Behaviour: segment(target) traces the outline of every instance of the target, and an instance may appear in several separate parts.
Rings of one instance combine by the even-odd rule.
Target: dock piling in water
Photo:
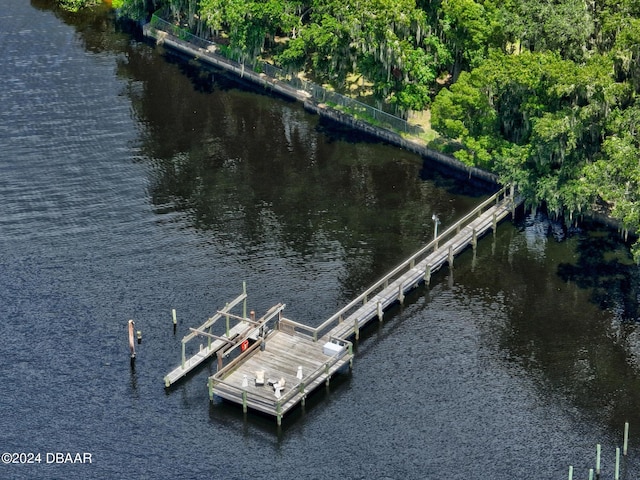
[[[627,454],[628,447],[629,427],[629,422],[625,422],[624,428],[623,443],[623,455],[626,456]]]
[[[135,359],[136,354],[135,350],[134,333],[134,329],[135,323],[133,320],[129,320],[128,323],[129,342],[131,359]]]
[[[173,329],[173,333],[175,334],[176,333],[177,325],[177,321],[176,310],[172,308]]]

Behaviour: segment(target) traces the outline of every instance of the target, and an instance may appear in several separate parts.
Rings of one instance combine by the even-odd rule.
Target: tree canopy
[[[158,9],[169,19],[199,35],[214,37],[233,57],[246,64],[264,58],[293,73],[302,71],[309,78],[345,91],[357,80],[379,105],[390,105],[398,115],[430,108],[433,127],[443,136],[462,146],[455,154],[462,162],[498,173],[503,183],[515,183],[531,205],[546,204],[550,211],[571,221],[581,213],[596,210],[617,218],[625,229],[637,232],[640,227],[638,206],[640,166],[637,129],[640,113],[640,1],[634,0],[356,0],[117,0],[122,12],[129,16],[145,15]],[[60,0],[74,5],[88,0]],[[635,245],[636,259],[640,261],[640,244]]]

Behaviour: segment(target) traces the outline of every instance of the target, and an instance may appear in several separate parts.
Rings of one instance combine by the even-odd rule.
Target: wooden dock
[[[286,413],[300,403],[304,404],[308,394],[321,384],[328,384],[334,374],[351,368],[353,359],[352,338],[358,339],[360,330],[374,319],[382,320],[385,311],[396,303],[402,303],[408,292],[424,283],[429,284],[431,276],[446,263],[452,269],[455,257],[470,246],[475,249],[478,239],[490,231],[495,232],[499,222],[511,215],[522,202],[511,189],[503,188],[398,266],[368,288],[360,295],[316,328],[282,317],[283,305],[279,304],[273,307],[258,321],[246,317],[246,304],[243,317],[235,317],[239,322],[235,328],[229,328],[229,308],[247,300],[245,292],[219,312],[220,318],[227,317],[227,332],[223,338],[206,332],[212,319],[191,333],[211,337],[222,343],[211,342],[206,351],[207,356],[217,353],[219,371],[208,379],[210,398],[218,397],[243,406],[245,413],[249,408],[276,417],[279,426]],[[184,338],[182,365],[165,377],[165,384],[179,374],[186,375],[187,366],[205,356],[205,352],[198,352],[188,360],[184,358]]]
[[[182,351],[181,364],[164,377],[165,387],[169,387],[186,376],[210,357],[229,345],[234,346],[245,339],[256,330],[255,324],[250,318],[246,318],[246,303],[247,297],[245,284],[242,291],[244,292],[196,329],[189,329],[192,331],[181,339]],[[187,343],[199,337],[207,337],[207,345],[199,344],[199,349],[187,359],[186,351]],[[221,319],[226,319],[225,331],[220,335],[212,334],[214,326]],[[243,307],[243,318],[231,314],[232,309],[242,303]],[[240,321],[232,327],[230,323],[232,318]]]

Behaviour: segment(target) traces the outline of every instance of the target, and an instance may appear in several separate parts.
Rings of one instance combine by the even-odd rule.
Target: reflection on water
[[[420,160],[413,155],[379,143],[352,143],[332,139],[318,130],[318,118],[309,116],[298,104],[255,95],[233,83],[220,72],[205,70],[167,52],[164,57],[138,58],[134,70],[126,65],[137,86],[129,92],[138,119],[144,126],[141,160],[154,166],[150,194],[158,214],[180,214],[193,228],[206,233],[207,241],[226,245],[252,257],[273,250],[295,262],[332,261],[337,248],[347,268],[342,280],[346,297],[350,297],[433,235],[432,213],[437,212],[445,226],[468,211],[479,198],[477,192],[471,196],[461,196],[454,185],[421,180],[419,173]],[[202,82],[212,81],[211,88],[202,88]]]

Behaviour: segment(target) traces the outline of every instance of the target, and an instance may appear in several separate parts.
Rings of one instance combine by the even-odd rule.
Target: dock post
[[[573,480],[573,466],[569,466],[568,480]]]
[[[492,219],[493,225],[493,231],[495,235],[497,228],[497,217],[495,211],[493,214],[493,221]]]
[[[403,305],[405,297],[404,294],[402,282],[399,286],[398,301],[399,301],[401,305]]]
[[[626,456],[627,454],[628,446],[629,426],[629,422],[625,422],[624,428],[623,445],[623,455]]]
[[[175,334],[176,333],[177,325],[177,321],[176,310],[172,308],[173,329],[173,333]]]
[[[209,377],[208,380],[208,385],[209,395],[210,401],[213,401],[213,381],[212,377]]]
[[[453,268],[454,256],[453,252],[453,248],[450,244],[448,254],[448,258],[449,268]]]
[[[599,477],[601,472],[600,464],[601,462],[601,445],[597,443],[596,448],[596,476]]]
[[[358,318],[355,318],[354,321],[354,332],[356,341],[359,340],[359,327]]]
[[[247,393],[248,392],[244,391],[242,393],[242,405],[243,413],[247,413]]]
[[[476,249],[477,245],[477,232],[475,228],[473,228],[472,233],[472,246],[474,250]]]
[[[215,353],[217,353],[217,363],[218,371],[220,371],[223,367],[223,359],[222,352],[223,351],[219,350]]]
[[[593,480],[594,478],[594,471],[592,467],[591,469],[590,467],[589,472],[588,480]]]
[[[424,277],[425,284],[428,286],[430,284],[431,272],[431,264],[427,264],[426,267]]]
[[[377,315],[379,319],[380,322],[384,321],[383,320],[383,312],[382,305],[380,301],[378,301],[377,304]]]
[[[277,425],[281,427],[282,419],[281,407],[281,403],[279,400],[276,404],[276,413]]]
[[[614,480],[619,480],[620,476],[620,447],[616,447],[616,454],[615,467]]]
[[[226,336],[229,340],[230,336],[230,317],[228,313],[229,305],[229,303],[226,303],[225,309],[226,315]]]
[[[133,320],[129,320],[128,323],[129,344],[130,348],[131,362],[133,366],[136,354],[135,352],[134,333],[134,328],[135,324]]]
[[[247,318],[247,308],[246,289],[246,281],[243,281],[243,293],[245,296],[245,297],[243,301],[243,318]]]

